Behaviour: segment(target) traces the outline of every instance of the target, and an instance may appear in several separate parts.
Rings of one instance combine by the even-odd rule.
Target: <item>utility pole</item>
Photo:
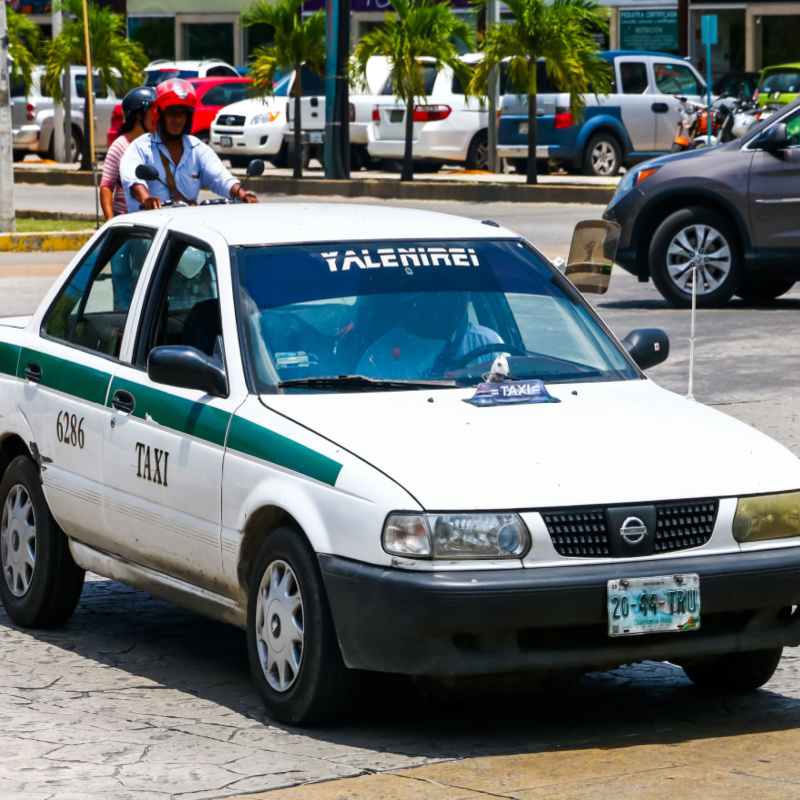
[[[13,161],[13,141],[10,96],[10,84],[8,66],[8,37],[5,0],[0,0],[0,232],[15,232],[14,184]]]
[[[54,159],[59,162],[65,160],[65,139],[64,108],[63,104],[54,104],[54,113],[53,146]],[[62,13],[59,7],[54,3],[52,7],[52,39],[56,39],[61,32],[62,24]]]
[[[350,36],[350,0],[326,0],[326,57],[325,90],[326,103],[325,112],[324,166],[326,179],[341,180],[350,179],[349,102],[349,91],[346,65],[349,54]]]
[[[494,69],[489,73],[488,84],[488,123],[487,127],[488,165],[488,172],[496,174],[500,172],[500,160],[497,155],[498,131],[497,107],[499,95],[498,69]],[[499,3],[494,0],[490,0],[486,8],[486,28],[499,22]]]

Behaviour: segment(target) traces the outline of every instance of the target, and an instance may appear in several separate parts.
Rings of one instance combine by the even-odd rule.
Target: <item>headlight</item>
[[[800,490],[795,492],[747,497],[739,499],[733,525],[734,538],[739,542],[749,542],[796,537],[800,536]]]
[[[266,124],[274,122],[280,115],[280,111],[259,114],[250,119],[248,123],[250,125]]]
[[[391,514],[384,525],[383,544],[385,550],[394,555],[447,559],[519,558],[529,549],[530,536],[522,519],[515,514]]]
[[[641,166],[629,169],[619,182],[614,196],[624,194],[647,178],[656,173],[661,167],[649,167],[645,164]]]

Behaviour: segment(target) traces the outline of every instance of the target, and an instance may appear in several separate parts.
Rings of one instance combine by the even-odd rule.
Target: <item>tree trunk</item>
[[[8,39],[7,34],[6,7],[4,3],[0,13],[0,232],[15,232],[15,226],[13,151],[13,139],[12,116],[10,101],[10,84],[7,60]]]
[[[293,179],[299,179],[303,178],[302,167],[303,154],[302,149],[302,131],[301,108],[302,82],[301,76],[302,70],[302,64],[295,64],[295,70],[294,93],[294,152]]]
[[[405,125],[405,144],[402,171],[400,181],[413,181],[413,123],[415,100],[412,92],[407,101]]]
[[[537,145],[537,93],[528,94],[528,152],[526,182],[528,184],[537,184],[537,159],[536,155]]]
[[[89,102],[88,93],[93,88],[89,79],[87,79],[86,92],[86,96],[84,99],[83,122],[83,131],[80,171],[92,171],[93,155],[91,151],[90,125],[93,125],[93,121],[89,117]]]

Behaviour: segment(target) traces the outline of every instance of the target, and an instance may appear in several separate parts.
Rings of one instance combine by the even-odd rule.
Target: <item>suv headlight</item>
[[[620,180],[615,191],[615,197],[627,192],[635,186],[658,171],[661,167],[647,167],[646,163],[640,166],[629,169]]]
[[[800,491],[786,493],[739,498],[733,524],[734,538],[739,542],[750,542],[788,538],[800,536]]]
[[[280,115],[280,111],[257,114],[249,120],[248,125],[268,124],[274,122]]]
[[[440,559],[482,559],[519,558],[526,553],[530,545],[530,535],[522,519],[516,514],[398,514],[390,514],[385,523],[382,537],[384,550],[393,555]]]

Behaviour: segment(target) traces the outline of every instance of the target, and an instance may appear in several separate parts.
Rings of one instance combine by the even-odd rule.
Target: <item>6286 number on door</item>
[[[57,439],[60,442],[83,450],[85,441],[83,426],[84,418],[77,419],[76,415],[62,410],[58,415],[56,427]]]

